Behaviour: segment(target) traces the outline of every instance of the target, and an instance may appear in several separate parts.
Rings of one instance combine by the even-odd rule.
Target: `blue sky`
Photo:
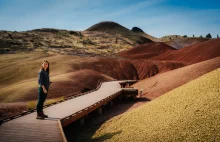
[[[201,34],[204,36],[209,33],[215,38],[218,33],[220,36],[220,0],[0,0],[0,30],[22,31],[40,28],[55,28],[82,31],[99,22],[104,21],[114,21],[130,29],[135,26],[139,27],[147,33],[157,37],[161,37],[165,35],[170,35],[175,34],[193,36],[191,35],[200,36]]]

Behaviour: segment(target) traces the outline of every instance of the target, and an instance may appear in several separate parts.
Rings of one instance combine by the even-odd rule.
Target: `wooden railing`
[[[57,101],[50,104],[44,105],[44,108],[46,108],[50,106],[55,105],[68,100],[78,97],[83,95],[88,94],[92,92],[97,91],[101,86],[103,82],[102,81],[98,84],[97,88],[94,89],[83,93],[78,93],[80,94],[67,96],[64,98],[64,100]],[[2,123],[18,118],[31,113],[36,112],[36,108],[34,109],[30,109],[32,110],[25,111],[16,115],[11,116],[7,118],[5,118],[0,120],[0,127]],[[107,81],[105,82],[109,82],[111,81]]]

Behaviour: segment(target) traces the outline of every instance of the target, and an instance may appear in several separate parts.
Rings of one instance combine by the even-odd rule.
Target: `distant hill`
[[[123,114],[115,117],[106,122],[93,133],[91,141],[104,141],[108,142],[119,141],[137,141],[156,142],[161,141],[165,142],[178,141],[187,141],[191,142],[196,141],[204,141],[208,142],[220,140],[220,110],[219,112],[220,102],[219,88],[220,84],[220,68],[217,69],[194,80],[182,86],[171,91],[160,97],[137,108]],[[164,84],[169,84],[169,81]]]
[[[139,33],[143,33],[145,32],[141,29],[137,27],[133,27],[131,30],[134,32]]]
[[[176,50],[175,48],[171,47],[170,46],[165,44],[166,43],[158,42],[151,42],[153,43],[149,43],[137,46],[125,51],[119,52],[118,55],[126,58],[133,59],[149,59],[153,57],[157,56],[163,53],[172,50],[170,51],[175,50]]]
[[[51,53],[59,54],[63,54],[89,56],[99,55],[103,56],[107,56],[131,48],[132,46],[139,45],[135,42],[130,40],[119,35],[117,36],[114,34],[102,32],[92,31],[77,31],[57,29],[45,28],[40,29],[36,29],[28,31],[19,32],[15,31],[0,31],[0,54],[12,53],[41,51]],[[116,41],[116,36],[117,37],[117,44]]]
[[[136,33],[128,29],[117,23],[109,21],[105,22],[101,22],[94,25],[87,29],[85,30],[88,31],[98,31],[105,32],[117,35],[118,34],[122,35],[124,37],[136,42],[136,43],[140,44],[149,43],[147,42],[152,42],[151,40]]]
[[[166,42],[172,40],[180,39],[184,39],[184,37],[179,35],[168,35],[164,36],[160,38],[157,39],[161,42]]]
[[[179,39],[171,40],[167,42],[165,42],[166,44],[177,49],[183,48],[184,47],[189,46],[203,42],[207,41],[208,40],[210,39],[208,38],[182,38],[184,39]]]
[[[138,33],[138,34],[147,38],[151,40],[156,42],[157,41],[159,40],[157,38],[150,35],[146,33],[141,29],[137,27],[133,27],[132,30],[133,32]]]
[[[191,64],[214,58],[220,56],[220,39],[214,39],[210,40],[200,43],[190,46],[185,47],[178,50],[175,50],[161,54],[159,56],[151,58],[153,60],[173,61],[177,61],[186,62]]]

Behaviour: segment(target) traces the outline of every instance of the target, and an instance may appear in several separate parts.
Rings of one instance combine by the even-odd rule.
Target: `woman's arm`
[[[39,72],[41,73],[38,75],[40,75],[39,80],[39,84],[42,88],[44,93],[46,94],[47,92],[46,88],[45,88],[43,80],[44,80],[43,77],[44,79],[43,74],[43,72]]]

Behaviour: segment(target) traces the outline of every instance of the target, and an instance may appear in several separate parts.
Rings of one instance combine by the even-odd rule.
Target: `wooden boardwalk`
[[[3,123],[0,127],[0,142],[14,141],[18,142],[18,141],[22,142],[27,141],[48,141],[55,142],[66,141],[65,135],[64,135],[62,127],[67,125],[100,107],[104,105],[110,101],[122,92],[123,88],[122,89],[119,83],[128,82],[136,82],[132,80],[126,80],[122,81],[116,81],[106,82],[102,83],[99,89],[84,95],[71,99],[49,107],[44,108],[44,112],[50,117],[44,120],[36,120],[36,112],[31,113]]]

